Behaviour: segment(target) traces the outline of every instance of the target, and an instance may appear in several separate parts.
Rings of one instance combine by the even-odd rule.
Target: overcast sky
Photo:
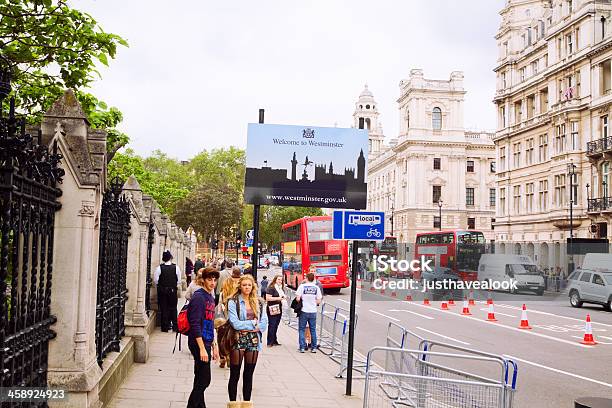
[[[130,47],[121,49],[109,67],[101,70],[103,78],[93,85],[93,94],[122,110],[125,117],[121,129],[131,136],[130,146],[143,156],[158,148],[179,159],[187,159],[201,150],[233,145],[245,148],[247,123],[257,121],[258,108],[266,109],[266,123],[351,127],[354,103],[366,82],[376,98],[386,139],[397,136],[399,122],[396,100],[399,95],[398,81],[408,77],[411,69],[422,68],[428,79],[447,79],[453,70],[464,70],[466,87],[465,126],[470,129],[495,129],[495,113],[492,102],[495,84],[494,68],[497,52],[494,36],[500,21],[499,13],[506,0],[379,0],[239,1],[73,0],[72,5],[93,15],[104,29],[121,35],[129,41]]]

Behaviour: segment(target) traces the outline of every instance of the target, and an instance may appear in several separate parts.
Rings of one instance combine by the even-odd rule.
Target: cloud
[[[92,86],[95,94],[123,111],[125,118],[122,129],[132,137],[131,146],[142,155],[158,149],[185,160],[200,150],[231,145],[246,147],[246,123],[257,121],[257,109],[266,108],[266,122],[272,123],[351,126],[354,104],[366,81],[376,98],[387,138],[396,137],[399,117],[397,111],[398,83],[414,68],[423,68],[427,78],[446,79],[453,70],[464,70],[466,88],[465,127],[491,129],[495,128],[495,112],[491,101],[494,93],[495,78],[493,73],[497,52],[493,37],[499,25],[499,13],[505,0],[476,0],[464,1],[440,0],[381,1],[349,0],[296,2],[275,0],[262,2],[242,0],[230,2],[206,2],[191,0],[172,3],[166,1],[72,0],[71,5],[92,14],[106,31],[123,35],[130,43],[130,48],[121,49],[109,68],[101,69],[103,77]]]

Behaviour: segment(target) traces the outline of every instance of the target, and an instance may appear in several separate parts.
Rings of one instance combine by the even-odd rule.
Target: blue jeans
[[[306,313],[302,312],[299,317],[299,324],[298,328],[299,338],[299,343],[300,349],[306,349],[307,347],[305,339],[305,334],[306,324],[308,324],[310,330],[311,338],[311,344],[313,349],[317,347],[316,326],[316,319],[317,313]]]

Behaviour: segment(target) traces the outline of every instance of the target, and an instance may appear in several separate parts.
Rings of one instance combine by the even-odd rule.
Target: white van
[[[502,282],[514,279],[517,284],[518,291],[529,291],[534,292],[538,295],[543,295],[544,289],[544,279],[537,266],[529,256],[521,255],[489,254],[483,254],[479,260],[478,277],[478,281],[495,281]]]
[[[612,272],[612,254],[606,253],[587,253],[584,259],[582,264],[581,269],[602,272]]]

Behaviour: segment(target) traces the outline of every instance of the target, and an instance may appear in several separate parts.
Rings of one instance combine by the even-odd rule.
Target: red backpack
[[[179,350],[181,352],[181,339],[178,337],[181,335],[188,335],[190,330],[190,326],[188,318],[188,309],[189,303],[187,302],[182,308],[177,317],[177,327],[178,331],[175,337],[175,344],[173,350],[173,354],[176,349],[176,341],[178,338]]]

